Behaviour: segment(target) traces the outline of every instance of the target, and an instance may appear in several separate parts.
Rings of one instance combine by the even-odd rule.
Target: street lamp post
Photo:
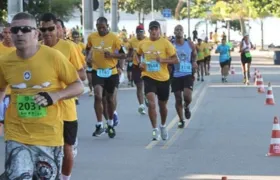
[[[190,25],[190,8],[191,0],[188,0],[187,5],[188,9],[187,7],[188,11],[188,37],[190,38],[191,37],[191,33],[189,32],[191,32]]]
[[[208,24],[210,17],[211,13],[212,12],[208,11],[207,11],[206,15],[207,13],[206,22],[206,37],[208,37],[208,33],[209,33],[208,29],[208,25],[210,24]]]
[[[152,20],[154,20],[154,0],[151,0],[151,10]]]

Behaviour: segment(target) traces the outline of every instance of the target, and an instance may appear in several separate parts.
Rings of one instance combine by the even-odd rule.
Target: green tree
[[[43,13],[50,12],[54,13],[56,16],[64,20],[64,21],[68,21],[73,15],[72,13],[75,8],[77,8],[77,4],[81,3],[81,1],[79,0],[43,0],[45,1],[39,0],[35,0],[31,1],[24,1],[24,11],[28,12],[33,15],[34,15],[37,20],[38,20]]]
[[[7,13],[7,0],[1,0],[0,3],[0,26],[6,23]]]

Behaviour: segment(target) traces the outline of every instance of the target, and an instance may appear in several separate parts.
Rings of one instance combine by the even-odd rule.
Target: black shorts
[[[78,128],[78,124],[77,120],[75,121],[64,121],[64,140],[65,144],[72,145],[74,145],[76,141]]]
[[[201,63],[205,63],[205,59],[203,60],[199,60],[197,61],[197,65],[200,65]]]
[[[131,72],[133,68],[133,65],[130,66],[128,62],[127,67],[127,72]]]
[[[94,88],[97,85],[101,85],[105,91],[111,94],[113,94],[115,90],[115,88],[118,88],[119,84],[119,75],[117,74],[109,76],[111,77],[106,78],[102,78],[97,76],[97,72],[98,71],[94,70],[92,72],[92,83]]]
[[[169,80],[167,81],[158,81],[146,76],[144,78],[143,76],[144,85],[144,89],[145,95],[151,92],[155,93],[158,97],[158,100],[163,101],[167,101],[169,98],[170,88],[169,90],[170,86]]]
[[[247,57],[246,58],[245,53],[241,53],[241,61],[244,66],[246,63],[251,63],[252,59],[252,57]]]
[[[211,56],[210,55],[206,57],[205,57],[204,61],[205,59],[205,62],[210,62],[211,60]]]
[[[193,86],[194,82],[193,75],[185,75],[187,76],[177,77],[173,77],[171,85],[172,89],[172,92],[184,91],[185,88],[187,88],[191,90],[193,90]]]
[[[142,82],[141,74],[141,70],[140,69],[137,65],[133,65],[132,68],[132,78],[135,84],[139,84],[138,83]]]
[[[230,65],[230,60],[228,60],[224,62],[220,62],[220,67],[222,68],[227,65]]]

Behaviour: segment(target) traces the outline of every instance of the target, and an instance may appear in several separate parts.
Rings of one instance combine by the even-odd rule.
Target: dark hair
[[[55,15],[51,13],[46,13],[42,15],[40,19],[40,21],[46,22],[53,21],[56,25],[57,19]]]
[[[80,33],[76,31],[73,31],[72,33],[72,37],[75,35],[80,35]]]
[[[57,22],[60,22],[63,29],[64,28],[65,28],[64,22],[60,19],[57,19]]]
[[[99,17],[97,20],[97,24],[104,23],[108,24],[108,20],[104,17]]]
[[[36,20],[34,16],[28,13],[23,12],[19,12],[21,13],[17,13],[13,18],[12,21],[17,20],[28,20],[33,21],[36,26]]]

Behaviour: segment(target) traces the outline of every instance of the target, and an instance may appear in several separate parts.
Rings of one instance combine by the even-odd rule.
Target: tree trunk
[[[138,22],[140,25],[141,21],[141,10],[139,10],[138,13]]]
[[[241,33],[243,37],[247,32],[245,25],[245,21],[242,17],[238,20],[240,21]]]

